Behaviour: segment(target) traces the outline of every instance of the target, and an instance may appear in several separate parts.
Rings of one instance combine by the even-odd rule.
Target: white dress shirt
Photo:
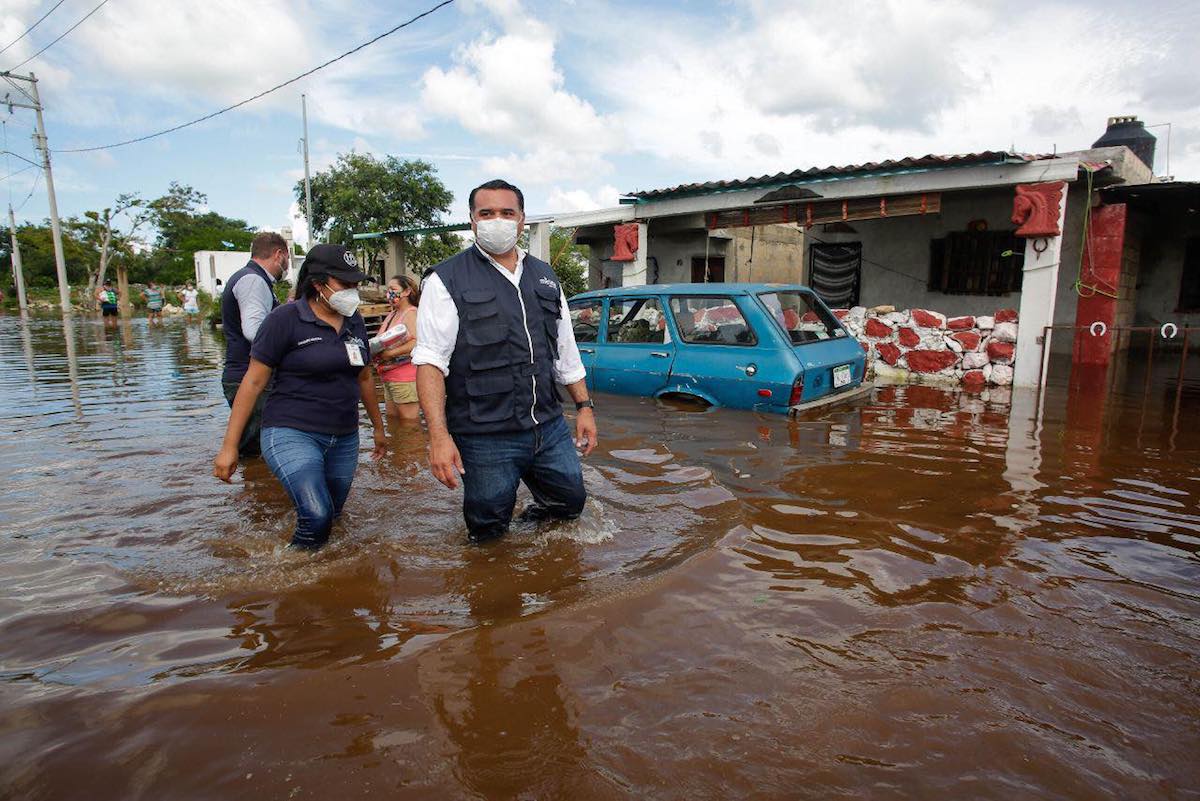
[[[422,283],[417,323],[421,335],[412,353],[412,362],[417,365],[428,364],[436,366],[447,376],[459,329],[459,318],[456,306],[440,277],[433,272]],[[568,385],[584,379],[586,374],[575,339],[565,296],[560,288],[560,316],[558,322],[558,352],[553,363],[554,378],[559,384]],[[516,268],[511,272],[476,244],[477,249],[518,291],[526,253],[519,248]]]

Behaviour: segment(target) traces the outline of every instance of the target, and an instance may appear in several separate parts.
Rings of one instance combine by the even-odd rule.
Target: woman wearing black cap
[[[251,346],[250,366],[235,397],[221,450],[214,460],[213,476],[228,482],[238,463],[238,444],[258,396],[270,382],[274,371],[274,386],[264,405],[260,440],[265,461],[287,491],[297,510],[297,522],[291,546],[313,550],[324,544],[348,494],[358,461],[359,439],[358,402],[364,405],[374,427],[374,457],[383,456],[387,442],[369,365],[368,334],[358,308],[357,284],[368,277],[358,269],[354,254],[341,245],[316,245],[308,252],[297,281],[296,300],[276,308],[266,317]]]

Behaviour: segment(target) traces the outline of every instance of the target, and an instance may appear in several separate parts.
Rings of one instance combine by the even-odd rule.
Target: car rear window
[[[847,336],[845,332],[834,317],[809,294],[801,292],[782,291],[759,294],[761,299],[771,315],[787,335],[793,345],[797,345]]]
[[[748,346],[757,344],[757,336],[731,297],[715,296],[673,296],[670,300],[671,311],[683,342],[694,344],[739,345]]]

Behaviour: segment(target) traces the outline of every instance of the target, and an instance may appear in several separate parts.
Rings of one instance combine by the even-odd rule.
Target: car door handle
[[[583,354],[594,354],[595,352],[594,348],[584,348],[579,348],[579,352]]]
[[[649,354],[653,357],[662,358],[667,358],[671,355],[667,352],[652,352]]]

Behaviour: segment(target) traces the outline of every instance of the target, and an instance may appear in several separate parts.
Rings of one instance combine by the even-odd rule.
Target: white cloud
[[[563,189],[557,186],[553,188],[547,199],[549,210],[556,213],[593,210],[593,209],[613,207],[619,204],[620,193],[614,186],[606,185],[592,191],[581,189]]]
[[[486,33],[456,53],[450,68],[431,67],[422,78],[422,105],[431,114],[451,120],[481,139],[495,152],[516,148],[510,155],[485,160],[484,167],[493,171],[505,171],[526,182],[543,183],[571,170],[592,178],[611,169],[602,156],[619,146],[623,135],[616,119],[598,113],[592,104],[566,89],[564,75],[556,61],[555,36],[548,27],[526,12],[517,0],[491,0],[479,3],[498,17],[506,31],[499,36]]]
[[[598,95],[591,98],[619,120],[629,150],[654,156],[682,181],[730,178],[931,153],[969,152],[1010,147],[1036,152],[1085,148],[1101,134],[1108,115],[1137,112],[1145,121],[1200,125],[1200,111],[1193,102],[1200,59],[1185,32],[1197,30],[1200,14],[1195,6],[1158,15],[1131,7],[1110,8],[1087,24],[1087,36],[1063,36],[1061,31],[1079,29],[1083,6],[1065,3],[1047,6],[1034,15],[1009,14],[999,6],[917,2],[866,4],[750,1],[726,5],[727,18],[697,23],[664,18],[672,12],[649,6],[611,19],[595,13],[570,50],[580,58],[571,72],[586,75]],[[1179,147],[1171,167],[1186,159],[1193,175],[1200,171],[1200,162]]]
[[[611,172],[611,165],[596,154],[544,146],[539,146],[534,150],[519,154],[513,153],[503,156],[484,158],[482,168],[486,174],[504,177],[518,184],[544,185],[562,181],[568,176],[580,181],[587,181]]]

